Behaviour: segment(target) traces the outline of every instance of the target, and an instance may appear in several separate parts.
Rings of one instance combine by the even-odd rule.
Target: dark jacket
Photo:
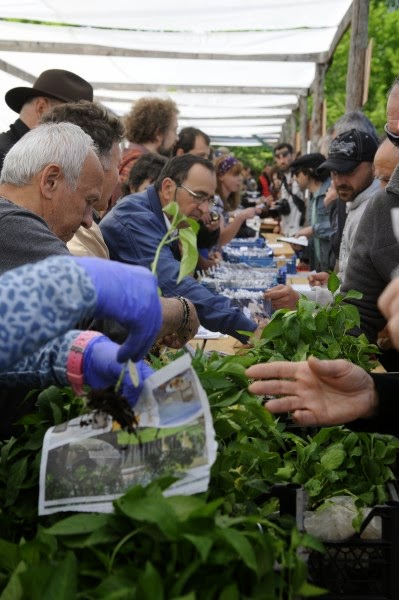
[[[23,137],[30,129],[18,118],[14,123],[10,125],[10,129],[7,131],[0,134],[0,173],[3,166],[4,158],[7,153],[11,147]]]
[[[350,429],[358,431],[374,432],[392,434],[399,438],[399,373],[392,373],[388,374],[383,373],[379,374],[371,373],[378,396],[378,412],[373,418],[367,419],[360,419],[347,424]]]
[[[351,289],[359,291],[363,294],[362,299],[349,301],[358,307],[360,315],[360,330],[365,333],[371,343],[376,341],[378,332],[384,328],[386,321],[380,312],[377,305],[378,298],[390,281],[394,270],[399,266],[399,243],[393,231],[391,215],[391,209],[399,206],[399,167],[396,168],[386,189],[379,192],[369,201],[359,223],[349,257],[341,290],[345,292]]]

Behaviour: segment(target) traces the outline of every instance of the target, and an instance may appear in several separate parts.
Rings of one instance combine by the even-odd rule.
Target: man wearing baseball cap
[[[352,129],[336,137],[331,144],[327,160],[321,164],[318,170],[326,169],[330,171],[332,180],[341,201],[346,203],[347,209],[347,217],[342,236],[339,255],[339,271],[342,275],[345,271],[351,249],[359,222],[369,201],[379,190],[379,183],[374,178],[374,169],[373,164],[374,156],[377,150],[377,143],[374,137],[367,133],[356,129]]]
[[[20,116],[11,126],[9,130],[0,134],[0,172],[3,165],[4,158],[9,149],[31,129],[38,125],[42,116],[58,104],[68,102],[76,102],[83,100],[93,101],[93,88],[89,83],[74,73],[59,69],[49,69],[40,74],[32,87],[19,87],[11,89],[5,95],[6,104]]]
[[[352,129],[334,138],[330,147],[327,160],[321,163],[316,170],[317,174],[326,170],[330,171],[332,180],[335,186],[340,201],[345,202],[348,214],[345,224],[341,240],[338,265],[339,269],[339,276],[342,282],[344,278],[350,252],[353,246],[355,236],[358,225],[369,201],[379,190],[379,182],[374,177],[373,159],[377,149],[377,143],[374,137],[367,133],[356,129]],[[268,291],[267,296],[271,301],[274,309],[286,307],[294,309],[299,296],[290,286],[278,286]],[[321,272],[309,278],[311,285],[327,283],[328,272]]]

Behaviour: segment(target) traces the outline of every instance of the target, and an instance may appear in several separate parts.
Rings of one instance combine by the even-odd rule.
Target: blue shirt
[[[150,268],[158,246],[167,231],[165,219],[160,200],[154,186],[150,186],[145,192],[127,196],[118,202],[112,210],[99,224],[109,250],[111,259]],[[221,295],[213,293],[199,283],[192,276],[187,276],[177,285],[180,266],[180,256],[177,242],[173,243],[162,248],[157,270],[159,286],[165,297],[183,296],[189,299],[195,306],[201,324],[210,330],[228,334],[242,341],[247,341],[246,336],[238,334],[236,330],[253,331],[258,327],[256,323],[246,318],[240,310],[232,306],[229,300]]]

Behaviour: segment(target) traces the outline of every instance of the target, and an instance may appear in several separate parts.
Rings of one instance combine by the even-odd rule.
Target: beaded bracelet
[[[182,322],[178,330],[182,329],[186,327],[189,321],[191,314],[190,307],[188,301],[184,298],[180,296],[176,297],[181,303],[183,307],[183,315]],[[191,332],[191,330],[189,327],[188,331]]]

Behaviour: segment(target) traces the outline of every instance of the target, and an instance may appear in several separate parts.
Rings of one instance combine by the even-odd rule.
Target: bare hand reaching
[[[332,361],[324,360],[319,360],[314,357],[310,357],[307,362],[273,362],[254,365],[246,370],[246,376],[258,380],[249,385],[249,391],[257,395],[278,395],[283,397],[267,401],[266,408],[273,413],[283,413],[290,412],[295,422],[305,426],[342,424],[360,418],[367,418],[372,416],[375,412],[378,400],[371,377],[361,368],[347,361],[341,359]]]
[[[264,292],[265,299],[270,300],[273,308],[275,310],[282,308],[286,308],[295,309],[300,296],[291,286],[280,284],[276,286],[271,288]]]

